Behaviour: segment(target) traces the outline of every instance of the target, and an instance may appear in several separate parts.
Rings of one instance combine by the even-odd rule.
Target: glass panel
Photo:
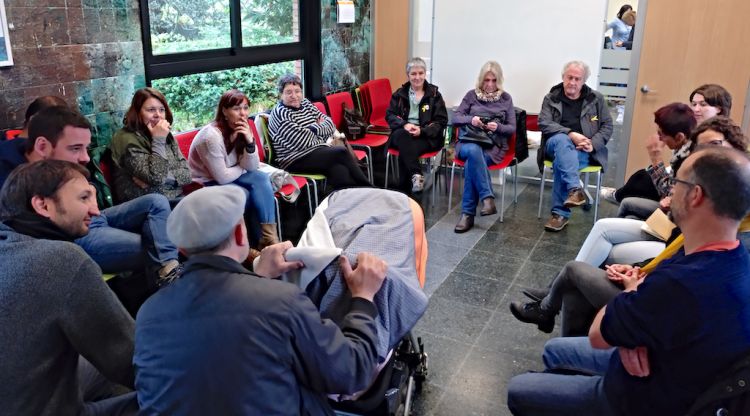
[[[164,93],[166,97],[174,116],[173,131],[184,131],[203,126],[214,118],[217,104],[222,93],[232,88],[237,88],[248,96],[250,103],[250,114],[256,113],[272,108],[278,100],[278,94],[276,88],[276,82],[281,75],[288,73],[294,73],[302,77],[302,60],[297,60],[235,69],[188,75],[154,80],[152,86]]]
[[[149,0],[148,4],[151,34],[152,54],[157,55],[231,47],[229,0]]]
[[[241,0],[242,43],[244,47],[290,43],[299,41],[299,15],[298,0]]]

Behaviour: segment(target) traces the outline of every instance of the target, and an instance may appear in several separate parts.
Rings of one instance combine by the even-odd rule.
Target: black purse
[[[475,143],[483,148],[490,148],[494,146],[503,146],[502,139],[500,135],[482,128],[468,124],[460,127],[458,141],[463,142]],[[505,114],[503,113],[499,115],[478,116],[485,125],[493,121],[499,124],[504,124],[505,118]]]
[[[495,145],[495,144],[488,132],[481,128],[469,124],[460,127],[458,141],[462,143],[473,143],[478,145],[483,148],[490,148]]]
[[[364,136],[367,130],[368,125],[360,111],[352,108],[348,108],[345,103],[342,103],[343,111],[344,131],[347,136],[352,139],[356,139]]]

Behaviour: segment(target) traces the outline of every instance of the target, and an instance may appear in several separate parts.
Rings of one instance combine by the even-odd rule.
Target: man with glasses
[[[591,327],[588,338],[556,338],[547,343],[544,352],[545,373],[530,373],[513,377],[508,388],[508,406],[514,414],[681,415],[686,413],[696,398],[710,386],[718,376],[750,352],[750,281],[750,255],[737,238],[737,230],[741,220],[750,212],[750,162],[748,155],[733,149],[711,146],[699,150],[687,158],[673,180],[671,211],[673,219],[683,232],[684,245],[676,254],[662,262],[643,280],[637,270],[622,276],[625,290],[599,311]]]
[[[150,282],[157,284],[174,279],[179,272],[178,253],[176,248],[168,239],[166,233],[166,221],[171,211],[168,200],[161,194],[149,194],[118,205],[103,209],[100,214],[92,217],[89,234],[75,240],[101,268],[104,273],[115,273],[145,270]],[[0,167],[0,187],[15,167],[30,162],[49,159],[62,160],[85,165],[89,162],[88,148],[91,142],[90,122],[80,114],[62,106],[54,106],[43,110],[32,117],[29,124],[29,139],[17,139],[1,144],[0,151],[4,159]]]

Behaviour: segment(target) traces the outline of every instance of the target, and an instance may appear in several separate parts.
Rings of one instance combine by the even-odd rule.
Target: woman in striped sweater
[[[276,164],[281,168],[288,171],[321,174],[325,175],[330,186],[335,190],[351,187],[371,186],[368,179],[344,147],[331,147],[328,141],[335,129],[332,119],[320,112],[309,100],[303,98],[301,80],[298,76],[289,74],[281,77],[278,84],[281,99],[270,115],[269,130]]]

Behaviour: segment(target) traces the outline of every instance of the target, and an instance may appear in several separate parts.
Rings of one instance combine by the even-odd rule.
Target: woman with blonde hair
[[[510,147],[508,141],[516,130],[516,118],[511,95],[502,90],[503,78],[502,68],[496,61],[488,61],[480,68],[475,87],[467,92],[453,117],[453,125],[459,128],[459,141],[456,146],[456,156],[465,162],[464,179],[464,193],[462,199],[462,207],[460,219],[454,230],[457,234],[465,232],[473,227],[477,205],[481,202],[480,216],[497,214],[488,165],[501,162]],[[489,138],[483,142],[476,138]]]

